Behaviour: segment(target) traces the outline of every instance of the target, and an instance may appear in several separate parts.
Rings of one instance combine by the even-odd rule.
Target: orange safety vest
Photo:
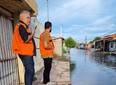
[[[53,47],[53,49],[46,49],[44,45],[44,41],[43,36],[44,33],[43,32],[40,36],[40,53],[42,58],[52,58],[53,57],[53,53],[54,45],[52,40],[48,42],[48,45],[52,45]]]
[[[28,41],[30,42],[25,43],[22,39],[19,32],[19,26],[22,25],[25,27],[26,30],[26,28],[24,24],[22,23],[17,23],[14,30],[13,34],[12,43],[12,49],[15,54],[26,55],[33,56],[34,45],[33,44],[32,40]],[[27,32],[30,33],[29,29],[27,29]]]

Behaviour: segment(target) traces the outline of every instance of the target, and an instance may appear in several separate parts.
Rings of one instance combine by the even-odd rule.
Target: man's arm
[[[50,38],[50,34],[46,34],[48,33],[44,34],[43,38],[44,36],[44,45],[45,49],[48,49],[49,50],[54,48],[53,43],[53,42]]]
[[[33,38],[35,31],[35,30],[30,34],[32,35],[28,35],[28,38],[26,42],[28,42]]]
[[[21,25],[19,27],[19,32],[22,39],[25,43],[29,42],[33,37],[35,32],[35,30],[30,34],[27,32],[25,28]]]
[[[28,39],[28,34],[25,28],[21,25],[19,27],[19,33],[23,41],[26,42]]]

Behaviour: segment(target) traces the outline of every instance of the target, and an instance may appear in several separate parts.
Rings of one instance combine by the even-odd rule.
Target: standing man
[[[24,66],[25,70],[25,85],[32,85],[32,83],[34,75],[34,64],[33,57],[35,54],[35,48],[36,50],[35,45],[35,43],[33,37],[35,32],[35,28],[32,32],[29,27],[29,26],[31,18],[30,16],[30,12],[26,10],[23,10],[20,14],[20,20],[16,25],[14,29],[13,35],[12,46],[13,52],[19,56]]]
[[[54,46],[53,41],[50,35],[50,34],[52,27],[52,23],[48,21],[46,22],[45,23],[45,30],[40,36],[40,49],[41,57],[43,58],[44,62],[44,66],[43,79],[43,83],[46,84],[50,81],[50,71],[52,66],[52,62],[53,54]]]

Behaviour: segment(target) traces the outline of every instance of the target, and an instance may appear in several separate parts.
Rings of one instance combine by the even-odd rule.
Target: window
[[[111,42],[110,45],[111,48],[113,48],[113,42]]]

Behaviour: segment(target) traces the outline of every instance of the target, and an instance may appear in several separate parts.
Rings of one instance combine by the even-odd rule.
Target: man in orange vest
[[[53,41],[50,35],[52,24],[52,23],[48,21],[46,22],[45,23],[45,30],[40,36],[40,49],[41,57],[43,58],[44,62],[44,66],[43,79],[43,83],[46,84],[50,81],[50,71],[52,66],[52,62],[53,54],[54,46]]]
[[[24,66],[25,70],[25,85],[32,85],[32,83],[34,75],[34,64],[33,57],[36,53],[35,52],[36,47],[35,49],[35,43],[33,37],[35,32],[35,28],[32,32],[29,27],[29,26],[31,18],[30,16],[30,12],[26,10],[23,10],[20,14],[20,20],[16,25],[14,29],[12,42],[12,46],[13,52],[19,56]]]

